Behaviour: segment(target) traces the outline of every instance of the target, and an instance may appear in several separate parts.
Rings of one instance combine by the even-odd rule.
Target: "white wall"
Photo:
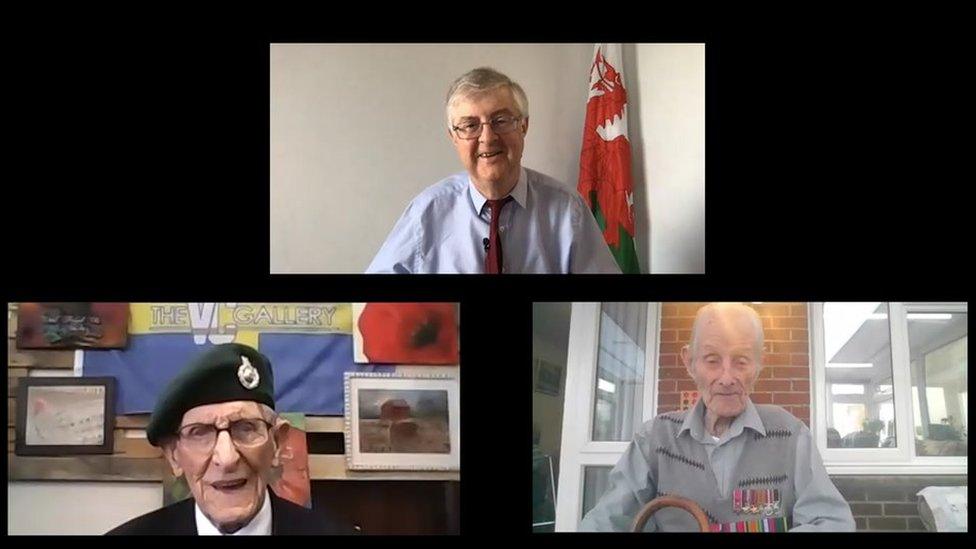
[[[633,150],[635,205],[644,205],[643,212],[635,212],[638,234],[646,235],[650,226],[650,237],[638,241],[642,271],[646,268],[648,253],[652,273],[705,273],[705,44],[639,44],[633,47],[634,55],[625,47],[625,66],[630,74],[639,74],[639,80],[625,76],[631,98],[637,97],[628,121]]]
[[[554,396],[536,391],[533,384],[532,401],[532,419],[535,427],[539,427],[540,433],[539,447],[542,451],[553,456],[559,456],[561,444],[562,417],[565,397],[566,357],[567,348],[556,345],[552,342],[533,336],[533,358],[540,358],[559,366],[562,371],[559,396]],[[532,383],[535,383],[535,371]]]
[[[575,188],[593,44],[462,44],[398,44],[316,45],[280,44],[271,47],[271,271],[277,273],[360,273],[367,266],[408,202],[422,189],[462,168],[448,139],[443,104],[448,86],[457,76],[477,66],[489,65],[520,82],[529,97],[531,120],[522,164],[553,176]],[[704,45],[629,45],[625,47],[626,78],[632,96],[630,131],[634,146],[639,256],[643,271],[660,272],[704,272],[703,232],[704,207],[704,73]],[[642,109],[637,102],[663,100],[661,107]],[[640,188],[645,179],[652,183],[649,193]],[[642,127],[650,133],[644,138],[635,135]],[[636,150],[641,146],[660,150]]]
[[[161,507],[163,496],[161,483],[123,482],[8,482],[8,534],[52,534],[101,535],[130,519]]]

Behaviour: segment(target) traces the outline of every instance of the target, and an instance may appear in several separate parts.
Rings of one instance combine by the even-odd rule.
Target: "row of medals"
[[[741,507],[734,507],[734,511],[738,514],[755,514],[760,513],[764,516],[771,516],[780,510],[780,503],[778,495],[778,490],[735,490],[741,493],[741,500],[743,503]],[[767,494],[772,491],[773,500],[762,503],[758,502],[760,493]],[[747,504],[751,498],[752,504]],[[754,497],[749,498],[750,492]]]

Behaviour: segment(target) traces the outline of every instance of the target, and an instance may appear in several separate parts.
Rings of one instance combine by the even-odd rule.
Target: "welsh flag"
[[[633,193],[630,145],[627,132],[627,93],[624,85],[621,44],[596,44],[590,79],[590,86],[583,135],[578,190],[594,215],[613,255],[623,273],[640,273],[634,239]]]

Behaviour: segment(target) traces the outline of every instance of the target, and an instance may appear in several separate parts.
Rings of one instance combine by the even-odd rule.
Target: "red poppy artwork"
[[[354,304],[354,327],[355,361],[361,363],[380,363],[446,365],[457,365],[459,361],[458,309],[457,303],[375,303]]]
[[[273,481],[270,486],[277,496],[308,508],[312,507],[310,492],[310,476],[305,418],[304,414],[298,413],[282,413],[281,416],[289,422],[291,427],[288,431],[285,439],[281,444],[281,448],[279,456],[280,465],[273,469],[272,474]]]
[[[45,349],[102,348],[125,348],[127,340],[129,309],[128,303],[86,302],[73,303],[36,302],[19,304],[17,314],[17,349]]]

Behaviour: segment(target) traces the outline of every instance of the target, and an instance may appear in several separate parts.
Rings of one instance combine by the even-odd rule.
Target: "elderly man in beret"
[[[147,438],[152,445],[161,447],[175,476],[185,476],[193,497],[133,519],[109,532],[113,534],[254,535],[310,534],[352,534],[352,528],[318,510],[313,511],[279,498],[269,488],[271,469],[279,464],[279,455],[289,424],[275,413],[273,374],[269,360],[253,348],[232,343],[215,346],[199,356],[169,384],[158,400],[147,428]]]
[[[855,523],[849,506],[828,477],[808,427],[780,406],[754,404],[748,396],[760,373],[764,335],[760,317],[751,307],[736,303],[713,303],[699,309],[693,324],[690,344],[683,347],[680,355],[701,396],[691,410],[661,414],[644,424],[610,473],[608,489],[579,525],[581,531],[628,531],[635,516],[649,501],[666,494],[692,500],[704,511],[713,532],[854,531]],[[658,510],[645,525],[644,531],[697,531],[699,527],[687,511],[671,507]]]

